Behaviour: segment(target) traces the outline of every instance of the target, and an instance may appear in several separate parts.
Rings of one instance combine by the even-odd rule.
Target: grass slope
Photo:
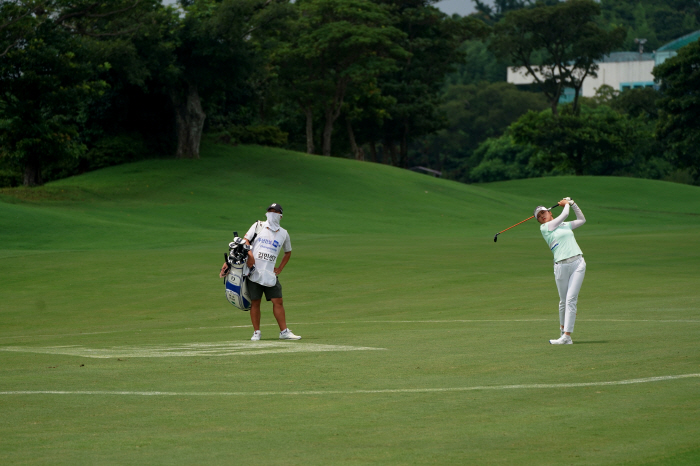
[[[696,187],[645,180],[613,178],[562,177],[468,186],[379,165],[245,146],[234,148],[208,145],[199,161],[152,160],[102,170],[33,189],[0,190],[0,462],[30,464],[463,464],[467,463],[596,464],[695,464],[700,460],[699,377],[636,384],[538,388],[523,385],[603,382],[700,373],[698,278],[700,270],[700,192]],[[248,342],[251,333],[248,316],[226,303],[217,273],[233,229],[243,232],[273,201],[283,205],[294,252],[282,277],[289,328],[303,336],[302,344],[372,347],[377,350],[213,355],[200,349]],[[573,347],[548,346],[547,339],[557,336],[557,300],[549,252],[533,220],[502,235],[494,245],[493,234],[527,217],[538,203],[550,205],[565,195],[577,199],[589,222],[575,234],[588,262]],[[268,304],[263,304],[263,343],[276,342],[277,329]],[[154,349],[186,348],[195,355],[176,357],[139,357]],[[112,352],[104,359],[83,357],[90,350]],[[28,391],[64,391],[70,394],[18,393]],[[82,350],[82,357],[62,353]]]

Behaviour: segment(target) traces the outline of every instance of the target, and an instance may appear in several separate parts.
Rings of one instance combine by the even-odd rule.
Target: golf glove
[[[568,197],[563,198],[566,200],[567,200],[569,205],[571,206],[575,204],[575,201]]]

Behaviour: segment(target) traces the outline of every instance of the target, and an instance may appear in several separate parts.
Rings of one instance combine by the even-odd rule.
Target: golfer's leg
[[[285,312],[283,304],[283,298],[272,298],[271,300],[273,304],[273,313],[277,321],[281,331],[285,330],[287,327],[286,323]]]
[[[577,302],[579,293],[585,276],[586,266],[586,262],[582,259],[575,264],[570,265],[576,265],[575,269],[571,274],[569,281],[566,301],[565,332],[569,333],[573,332],[577,313]]]
[[[560,299],[559,304],[559,309],[560,327],[564,328],[565,324],[566,300],[568,287],[569,277],[565,269],[565,264],[555,264],[554,267],[555,281]]]
[[[250,314],[252,324],[255,331],[260,331],[261,311],[261,299],[251,301],[251,305]]]

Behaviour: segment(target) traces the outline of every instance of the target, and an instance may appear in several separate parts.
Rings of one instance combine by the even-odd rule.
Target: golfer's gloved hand
[[[567,201],[569,205],[573,205],[575,202],[575,201],[568,197],[566,197],[563,199]]]

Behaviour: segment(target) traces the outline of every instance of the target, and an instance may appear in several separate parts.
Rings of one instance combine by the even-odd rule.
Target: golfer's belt
[[[556,262],[556,264],[566,264],[574,262],[583,256],[579,254],[580,255],[573,256],[569,258],[561,260]]]

